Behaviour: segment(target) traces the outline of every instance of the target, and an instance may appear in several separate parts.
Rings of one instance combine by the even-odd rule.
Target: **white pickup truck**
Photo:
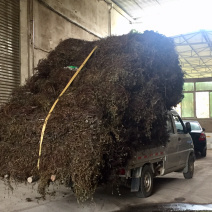
[[[147,197],[151,195],[153,190],[153,177],[157,176],[161,176],[167,174],[171,172],[183,172],[184,178],[189,179],[193,177],[194,169],[194,163],[195,159],[193,142],[191,137],[189,133],[191,130],[190,124],[189,122],[184,125],[179,115],[174,109],[168,112],[167,128],[169,135],[169,140],[165,147],[163,146],[155,148],[151,148],[147,150],[139,151],[135,152],[132,158],[124,169],[120,171],[120,176],[122,180],[126,179],[130,179],[132,192],[137,192],[137,196],[142,197]]]

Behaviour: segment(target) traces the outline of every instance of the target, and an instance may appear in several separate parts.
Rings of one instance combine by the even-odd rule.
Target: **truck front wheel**
[[[152,194],[153,188],[153,174],[152,170],[150,166],[146,165],[142,170],[140,181],[140,188],[137,194],[138,197],[143,198],[148,197]]]
[[[190,155],[188,161],[188,171],[185,173],[183,173],[185,179],[191,179],[193,177],[194,169],[194,159],[193,155]]]

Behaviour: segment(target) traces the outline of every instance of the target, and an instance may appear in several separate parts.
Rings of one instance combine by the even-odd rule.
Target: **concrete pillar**
[[[34,29],[33,10],[33,0],[21,0],[20,3],[20,42],[21,68],[21,85],[23,85],[27,79],[33,75],[34,73]]]
[[[25,81],[26,77],[27,79],[29,75],[28,70],[28,28],[27,30],[28,22],[28,16],[27,5],[28,0],[21,0],[20,3],[20,48],[21,68],[21,84],[23,85]]]

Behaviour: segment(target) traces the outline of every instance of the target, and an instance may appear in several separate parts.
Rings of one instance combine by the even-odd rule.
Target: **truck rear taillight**
[[[200,134],[199,141],[203,141],[206,140],[206,136],[205,133],[201,132],[203,133]]]

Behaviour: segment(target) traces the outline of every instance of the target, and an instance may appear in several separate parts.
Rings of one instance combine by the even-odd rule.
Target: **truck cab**
[[[185,179],[190,179],[193,177],[195,156],[194,155],[194,148],[193,144],[192,139],[189,133],[191,130],[190,123],[188,122],[184,124],[182,120],[178,114],[175,110],[170,110],[167,114],[167,129],[169,136],[167,144],[163,146],[138,151],[134,153],[133,158],[129,162],[125,170],[120,177],[131,180],[131,192],[137,192],[138,197],[147,197],[152,194],[153,186],[153,178],[157,176],[162,176],[169,173],[174,172],[182,172]]]

